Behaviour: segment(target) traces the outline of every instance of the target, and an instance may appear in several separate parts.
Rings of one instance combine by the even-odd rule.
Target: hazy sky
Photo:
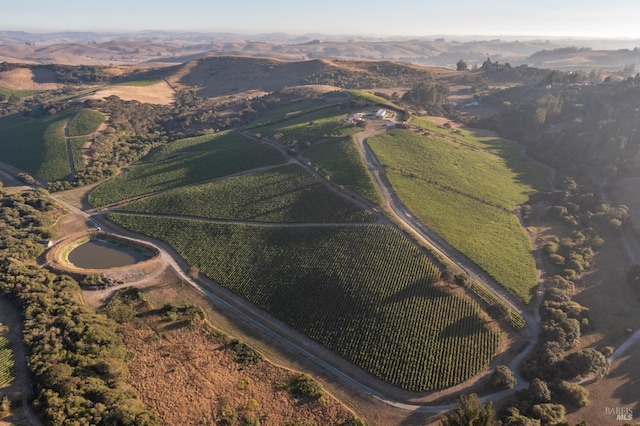
[[[0,0],[0,30],[21,30],[35,32],[58,30],[102,31],[183,30],[214,32],[225,31],[252,34],[267,32],[345,34],[422,36],[443,34],[462,35],[534,35],[567,36],[623,37],[640,38],[640,1],[636,0],[425,0],[321,0],[313,1],[273,0],[236,0],[230,1],[208,0],[108,0],[104,1],[80,0],[36,0],[18,1]]]

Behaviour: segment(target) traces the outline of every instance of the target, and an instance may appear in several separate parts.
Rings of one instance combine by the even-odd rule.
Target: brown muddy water
[[[154,255],[151,251],[139,246],[118,244],[109,240],[94,239],[82,244],[71,251],[68,256],[68,261],[76,267],[88,269],[105,269],[130,265],[150,259]]]

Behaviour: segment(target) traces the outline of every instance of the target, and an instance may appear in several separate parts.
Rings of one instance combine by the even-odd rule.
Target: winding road
[[[450,410],[450,405],[427,405],[413,404],[396,400],[362,382],[351,373],[346,362],[338,366],[324,357],[326,349],[265,314],[259,312],[247,302],[220,286],[191,278],[187,273],[188,266],[172,248],[163,243],[146,237],[142,237],[121,229],[105,219],[105,212],[115,205],[88,211],[82,211],[53,193],[52,198],[67,209],[107,232],[142,243],[153,245],[159,250],[162,260],[179,274],[183,280],[191,285],[216,305],[238,317],[257,330],[323,369],[345,384],[395,408],[414,412],[435,414]],[[473,279],[483,285],[510,308],[519,313],[525,320],[529,343],[509,364],[518,381],[517,387],[485,396],[480,400],[485,401],[501,399],[527,387],[528,383],[518,373],[520,363],[533,349],[537,343],[540,319],[538,313],[543,290],[539,290],[532,308],[534,313],[524,310],[517,301],[481,269],[440,237],[414,218],[398,198],[387,179],[384,169],[367,144],[366,139],[384,131],[386,129],[364,130],[353,136],[364,161],[384,201],[382,206],[392,218],[395,226],[412,234],[414,238],[444,258],[457,265]],[[321,179],[330,188],[342,195],[370,208],[372,204],[356,194],[352,194],[347,190],[340,190],[333,184]],[[617,349],[610,360],[618,358],[640,338],[639,330]],[[15,174],[5,169],[4,174],[12,178]],[[306,167],[301,161],[291,158],[288,162],[297,162]],[[284,152],[284,148],[275,143],[278,148]]]
[[[311,340],[294,332],[265,315],[256,314],[255,307],[248,306],[246,301],[224,290],[219,286],[202,285],[201,280],[195,280],[186,273],[188,267],[171,248],[161,242],[137,236],[114,225],[105,219],[105,215],[114,205],[88,211],[83,211],[56,197],[61,204],[98,226],[103,230],[139,242],[154,245],[160,251],[162,260],[178,272],[182,278],[215,304],[239,317],[256,329],[330,373],[344,383],[392,407],[414,412],[436,414],[450,409],[450,405],[426,405],[412,404],[396,400],[356,379],[349,371],[348,363],[339,367],[323,358],[324,349]],[[393,226],[411,233],[415,239],[451,262],[456,264],[472,278],[484,285],[509,307],[520,314],[525,320],[529,342],[526,348],[512,361],[510,366],[518,382],[517,387],[482,397],[483,402],[505,397],[528,386],[528,382],[518,374],[518,365],[536,345],[537,341],[539,319],[521,308],[514,298],[471,261],[410,215],[394,193],[382,167],[373,153],[366,144],[366,139],[386,129],[364,130],[354,136],[355,140],[367,167],[374,177],[376,185],[384,200],[383,208],[396,219],[390,222]],[[323,179],[319,174],[298,159],[287,155],[290,159],[288,163],[297,162],[313,173],[330,188],[344,197],[353,199],[356,194],[352,194]],[[269,144],[279,149],[286,155],[285,148],[277,143],[261,138],[261,142]],[[357,201],[371,209],[372,204],[358,195]],[[211,222],[234,223],[238,221],[225,221],[197,218]],[[335,226],[336,224],[316,224],[316,226]],[[296,224],[296,226],[307,226],[310,224]],[[252,135],[242,132],[246,137]]]

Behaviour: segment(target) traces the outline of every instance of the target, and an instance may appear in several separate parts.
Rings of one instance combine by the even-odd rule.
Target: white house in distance
[[[380,119],[384,118],[387,114],[387,111],[384,109],[380,109],[376,112],[375,117],[376,119]]]

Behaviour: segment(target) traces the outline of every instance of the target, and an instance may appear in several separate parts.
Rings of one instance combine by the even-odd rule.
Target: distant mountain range
[[[147,31],[131,33],[58,32],[54,33],[32,33],[16,31],[0,31],[0,62],[50,63],[100,65],[131,65],[144,64],[149,66],[172,65],[207,56],[235,56],[266,57],[290,61],[326,58],[341,59],[397,61],[454,68],[461,58],[471,66],[481,64],[488,58],[502,63],[568,70],[601,68],[615,70],[640,66],[640,57],[636,48],[640,45],[640,40],[620,39],[592,39],[505,37],[489,39],[485,37],[454,37],[450,36],[423,38],[377,38],[358,36],[330,36],[319,34],[291,35],[280,33],[249,35],[222,33]]]

